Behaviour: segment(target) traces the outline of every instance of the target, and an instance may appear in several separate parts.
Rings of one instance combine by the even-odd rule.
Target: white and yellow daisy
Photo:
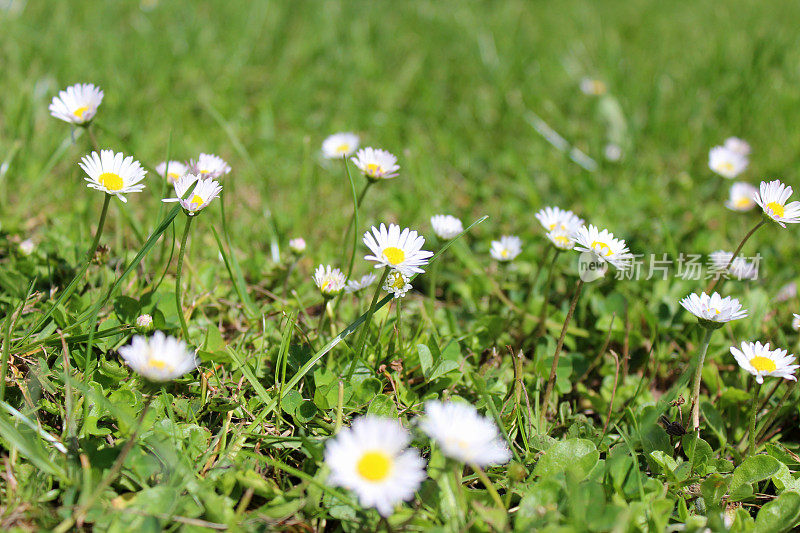
[[[798,331],[800,331],[800,314],[793,314],[793,319],[791,325],[793,330]]]
[[[750,145],[744,140],[740,138],[736,137],[730,137],[725,140],[724,147],[745,157],[749,156],[751,149]]]
[[[499,433],[496,424],[490,419],[480,415],[474,406],[460,402],[427,401],[425,405],[425,415],[420,425],[421,429],[439,445],[445,455],[456,460],[482,467],[507,463],[511,458],[511,452]]]
[[[397,164],[397,159],[394,155],[387,151],[370,147],[366,147],[358,151],[351,160],[368,179],[374,180],[395,178],[398,174],[399,167]]]
[[[765,215],[785,228],[787,223],[800,223],[800,202],[794,201],[787,204],[787,201],[793,192],[792,187],[784,184],[778,180],[774,180],[768,183],[763,180],[760,184],[760,191],[754,196],[755,201],[762,209]]]
[[[584,220],[580,218],[571,211],[562,209],[558,207],[545,207],[534,215],[546,231],[561,230],[570,233],[576,232],[578,228],[584,224]]]
[[[516,258],[522,251],[522,242],[520,238],[516,236],[503,235],[498,241],[491,241],[490,255],[499,262],[509,262]]]
[[[349,280],[346,285],[345,292],[349,294],[357,292],[366,288],[370,286],[377,281],[377,276],[373,273],[369,273],[356,280]]]
[[[560,250],[570,250],[575,247],[575,243],[568,232],[560,229],[556,229],[547,233],[546,236],[555,247]]]
[[[175,191],[176,197],[161,200],[166,203],[179,202],[188,215],[192,216],[209,205],[212,200],[218,197],[222,189],[218,182],[210,178],[203,179],[196,175],[191,174],[187,174],[175,181],[173,185]],[[197,183],[190,194],[185,199],[184,197],[194,183]]]
[[[740,366],[755,377],[757,383],[761,384],[765,376],[781,377],[789,380],[796,381],[795,372],[798,368],[794,363],[795,359],[794,355],[787,355],[787,350],[778,349],[770,350],[769,342],[763,345],[759,342],[741,342],[741,349],[731,346],[730,351]]]
[[[371,250],[372,254],[365,256],[366,260],[377,262],[376,268],[390,267],[408,276],[425,271],[421,267],[427,264],[433,253],[422,249],[425,239],[415,231],[406,228],[401,231],[399,226],[391,223],[388,228],[382,223],[379,228],[373,226],[370,231],[365,233],[363,239],[364,244]]]
[[[314,272],[313,279],[323,296],[329,298],[338,295],[344,289],[346,281],[346,276],[339,268],[333,268],[329,265],[322,265],[320,264]]]
[[[444,240],[451,240],[464,230],[461,220],[451,215],[439,214],[441,215],[434,215],[430,220],[431,225],[434,232],[438,237]]]
[[[86,125],[93,119],[99,106],[103,100],[104,92],[92,84],[77,84],[69,87],[65,90],[60,91],[58,96],[54,97],[49,107],[50,113],[54,117],[67,122],[79,125]]]
[[[96,151],[83,157],[79,165],[87,175],[85,179],[88,183],[88,187],[116,196],[123,202],[127,201],[123,194],[142,191],[146,186],[139,183],[144,179],[146,172],[132,156],[125,157],[123,153],[115,153],[111,150],[102,150],[99,155]]]
[[[615,238],[613,234],[604,229],[601,231],[593,225],[585,226],[579,228],[571,237],[576,244],[576,250],[591,253],[600,261],[610,264],[619,269],[625,269],[629,264],[632,257],[624,240]]]
[[[403,297],[412,287],[408,276],[397,270],[393,270],[388,274],[382,290],[393,293],[395,299]]]
[[[350,132],[342,132],[331,135],[324,140],[322,144],[322,153],[325,158],[332,159],[336,159],[350,156],[355,152],[359,145],[360,139],[358,135]]]
[[[745,170],[749,163],[748,158],[730,149],[723,146],[716,146],[709,151],[709,168],[716,173],[725,178],[730,179],[734,178],[740,174]]]
[[[145,378],[152,381],[161,382],[169,381],[177,378],[196,368],[198,364],[195,354],[189,350],[184,342],[167,335],[157,330],[152,337],[134,336],[130,344],[119,349],[119,353],[128,366]]]
[[[196,161],[190,162],[188,171],[198,175],[203,178],[219,178],[229,173],[232,169],[225,160],[216,155],[212,154],[201,153]]]
[[[301,255],[306,249],[306,242],[303,238],[294,238],[289,241],[288,245],[291,252],[297,255]]]
[[[745,318],[748,314],[747,310],[743,310],[739,300],[731,297],[730,296],[723,298],[716,292],[709,296],[704,292],[700,294],[691,294],[680,301],[681,305],[687,310],[697,317],[704,326],[719,327],[723,324],[730,321]]]
[[[595,96],[603,95],[607,92],[607,88],[605,83],[598,79],[594,79],[585,77],[581,79],[580,86],[581,91],[586,95]]]
[[[724,250],[718,250],[710,254],[710,258],[715,268],[720,272],[727,267],[727,272],[732,276],[740,280],[755,280],[758,276],[758,265],[754,262],[749,262],[742,257],[737,257],[731,263],[732,253]]]
[[[753,185],[743,182],[737,182],[732,185],[730,190],[729,199],[725,204],[727,208],[736,211],[747,211],[756,206],[755,197],[758,191]]]
[[[376,509],[384,517],[390,516],[399,502],[411,500],[426,476],[425,463],[415,448],[408,448],[410,435],[396,420],[369,415],[355,420],[350,428],[345,428],[326,443],[324,458],[331,472],[328,482],[334,485],[343,487],[356,493],[362,506]]]
[[[187,165],[179,161],[172,161],[167,162],[160,162],[155,168],[156,171],[161,177],[166,179],[169,184],[173,184],[178,179],[187,174],[189,170]]]

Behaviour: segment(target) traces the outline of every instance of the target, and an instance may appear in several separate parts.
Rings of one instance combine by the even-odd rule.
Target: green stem
[[[348,224],[347,230],[345,234],[345,241],[346,241],[352,226],[353,230],[353,242],[347,270],[347,279],[350,279],[354,263],[355,254],[357,247],[358,239],[359,217],[359,209],[364,198],[372,182],[368,180],[357,199],[356,194],[355,184],[350,173],[346,158],[342,158],[351,188],[354,201],[354,209]]]
[[[330,299],[327,295],[323,295],[322,311],[320,317],[317,328],[317,335],[320,336],[322,335],[323,329],[324,324],[327,313],[327,305]]]
[[[691,410],[692,426],[694,430],[699,435],[700,406],[699,397],[703,365],[705,359],[713,329],[707,327],[697,359],[693,381],[691,404]]]
[[[99,155],[101,150],[100,151],[99,145],[93,131],[91,127],[91,122],[84,127],[87,132],[91,144],[93,148]]]
[[[402,345],[401,322],[401,298],[395,299],[396,315],[397,342],[397,353],[402,355]]]
[[[712,281],[705,291],[710,295],[719,282],[720,290],[726,279],[726,274],[734,260],[737,258],[744,245],[757,230],[767,222],[767,218],[762,218],[762,220],[751,229],[744,237],[732,255],[725,268],[722,270],[723,274]]]
[[[751,408],[749,430],[749,444],[747,453],[747,457],[751,456],[755,453],[756,441],[756,418],[758,411],[758,398],[761,387],[761,384],[757,383],[753,383],[752,391]]]
[[[11,333],[12,320],[14,313],[13,309],[10,309],[6,317],[5,324],[3,330],[3,336],[2,359],[0,362],[0,401],[3,401],[5,398],[6,380],[8,364],[10,355]]]
[[[176,305],[182,331],[184,337],[188,342],[189,338],[188,328],[182,307],[181,298],[181,285],[182,271],[184,256],[186,250],[188,237],[191,224],[193,217],[188,215],[181,241],[180,249],[178,258],[175,289]]]
[[[499,511],[506,512],[505,506],[496,489],[491,481],[481,467],[474,463],[470,463],[470,466],[477,475],[490,494],[490,495],[497,506]]]
[[[543,336],[546,329],[547,309],[555,263],[560,254],[560,250],[557,248],[548,268],[548,274],[542,291],[543,297],[542,307],[540,311],[539,319],[539,323],[535,337],[537,339]]]
[[[94,256],[100,241],[102,235],[110,201],[112,195],[108,194],[105,194],[105,200],[101,212],[97,230],[91,246],[90,247],[87,254],[87,261],[91,262]]]
[[[373,315],[375,310],[376,304],[384,283],[390,270],[390,267],[385,267],[382,275],[375,289],[371,303],[364,321],[358,341],[356,345],[355,355],[348,370],[346,378],[348,382],[352,378],[357,362],[362,356],[366,339],[367,332],[371,323]]]

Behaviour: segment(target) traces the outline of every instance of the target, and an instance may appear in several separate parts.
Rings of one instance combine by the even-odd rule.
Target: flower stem
[[[85,129],[89,137],[91,144],[93,148],[99,155],[100,151],[99,145],[95,136],[92,128],[90,123],[85,126]]]
[[[382,275],[378,283],[374,292],[373,297],[360,333],[359,339],[356,345],[355,355],[348,370],[346,379],[349,381],[352,377],[356,367],[356,363],[362,356],[368,330],[371,323],[377,301],[390,269],[389,267],[385,267]]]
[[[325,323],[325,319],[327,315],[327,306],[330,299],[328,296],[323,296],[322,312],[321,313],[317,328],[317,336],[321,336],[323,331],[323,327]]]
[[[557,344],[550,373],[540,409],[540,415],[542,422],[539,426],[543,426],[543,422],[547,411],[549,400],[556,378],[558,362],[568,327],[575,310],[577,303],[583,287],[584,281],[580,278],[577,283],[573,297]]]
[[[397,353],[402,354],[402,345],[401,322],[401,298],[395,298],[396,316],[397,342]]]
[[[500,511],[506,512],[505,506],[496,489],[491,481],[481,467],[471,462],[470,466],[477,475],[490,494],[490,495]]]
[[[555,253],[549,265],[548,274],[542,291],[543,299],[542,306],[539,317],[539,322],[535,337],[538,339],[544,335],[546,328],[547,308],[555,263],[560,254],[560,250],[556,249]]]
[[[187,216],[186,222],[181,241],[180,249],[178,258],[176,280],[175,290],[176,300],[176,305],[180,322],[183,335],[187,341],[189,338],[188,328],[182,307],[181,298],[181,282],[183,262],[190,228],[193,217]]]
[[[749,445],[746,457],[752,456],[755,452],[756,442],[756,416],[759,410],[758,407],[758,398],[761,387],[761,384],[757,383],[753,383],[752,392],[751,407],[749,431]]]
[[[87,261],[91,262],[94,256],[100,241],[102,235],[110,201],[112,195],[108,194],[105,194],[104,203],[101,212],[96,233],[92,243],[87,253]]]
[[[701,347],[697,358],[693,382],[691,402],[691,414],[693,430],[699,434],[700,410],[700,406],[699,397],[703,366],[713,329],[706,328]]]
[[[350,172],[346,157],[343,157],[343,161],[348,178],[351,186],[354,202],[354,209],[349,221],[345,237],[346,241],[352,227],[353,229],[353,242],[347,270],[347,280],[351,276],[354,263],[354,259],[358,240],[359,214],[358,212],[362,202],[372,182],[368,180],[357,199],[355,185]]]
[[[734,252],[723,270],[723,275],[712,280],[705,292],[710,295],[719,282],[720,288],[724,283],[726,274],[733,262],[738,256],[744,245],[757,230],[767,222],[768,219],[762,218],[759,223],[754,226],[744,237]]]

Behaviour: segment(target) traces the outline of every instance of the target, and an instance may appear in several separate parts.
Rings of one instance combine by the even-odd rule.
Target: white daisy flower
[[[136,326],[140,328],[149,328],[153,323],[153,319],[151,315],[147,314],[143,314],[138,316],[136,320]]]
[[[134,336],[130,344],[119,349],[119,353],[129,367],[150,381],[163,382],[173,380],[195,369],[198,364],[195,354],[188,349],[185,343],[160,331],[156,331],[152,337]]]
[[[431,225],[434,232],[438,237],[444,240],[451,240],[464,230],[461,220],[451,215],[441,215],[434,215],[430,220]]]
[[[323,296],[328,297],[336,296],[344,289],[346,281],[346,276],[339,268],[333,268],[329,265],[322,265],[320,264],[314,272],[313,279]]]
[[[490,419],[480,415],[474,406],[460,402],[427,401],[425,405],[425,414],[420,428],[439,445],[446,456],[470,464],[475,464],[482,467],[507,463],[511,458],[511,452],[499,433],[496,424]]]
[[[364,289],[370,286],[377,281],[377,276],[373,273],[368,273],[360,278],[359,280],[348,280],[345,290],[346,293],[354,293]]]
[[[570,233],[576,232],[578,228],[584,224],[584,220],[580,218],[571,211],[562,209],[558,207],[545,207],[534,215],[546,231],[561,230]]]
[[[606,84],[601,80],[585,77],[581,79],[580,88],[583,93],[587,95],[593,96],[597,96],[605,94],[607,90]]]
[[[736,211],[747,211],[756,206],[755,196],[759,191],[751,184],[743,182],[736,182],[731,186],[729,199],[725,204],[727,208]]]
[[[35,250],[36,246],[34,241],[30,238],[22,241],[18,245],[20,253],[25,256],[30,256]]]
[[[775,297],[775,301],[780,302],[787,301],[797,296],[797,286],[796,282],[789,282],[779,289],[779,290]]]
[[[750,145],[744,140],[740,138],[736,137],[730,137],[725,140],[724,147],[745,157],[749,156],[751,149]]]
[[[211,154],[201,153],[196,161],[190,162],[188,171],[198,175],[202,178],[219,178],[229,173],[231,169],[227,162],[218,156]]]
[[[209,205],[212,200],[218,197],[222,189],[218,182],[210,178],[203,179],[196,175],[188,174],[176,180],[173,184],[176,196],[175,198],[162,199],[164,203],[178,202],[185,209],[188,215],[192,216]],[[196,181],[196,185],[188,197],[184,198],[187,192]]]
[[[599,260],[610,264],[619,269],[627,268],[632,257],[624,240],[615,238],[614,235],[605,229],[601,231],[595,226],[590,224],[589,226],[581,226],[571,237],[576,244],[576,250],[591,253]]]
[[[383,286],[383,290],[393,293],[395,299],[403,297],[412,287],[408,277],[401,272],[396,270],[394,270],[389,273]]]
[[[294,238],[289,241],[288,245],[291,252],[298,255],[302,254],[306,249],[306,241],[302,238]]]
[[[727,266],[727,271],[734,277],[740,280],[746,279],[749,280],[754,280],[758,278],[758,265],[754,262],[749,262],[742,257],[736,257],[731,264],[732,253],[724,250],[719,250],[710,254],[710,258],[714,267],[719,271],[723,271]]]
[[[359,145],[360,139],[358,135],[350,132],[342,132],[331,135],[324,140],[322,144],[322,152],[324,157],[330,159],[336,159],[350,156],[355,152]]]
[[[79,125],[84,125],[89,123],[94,117],[98,108],[102,101],[104,95],[103,91],[91,84],[77,84],[69,87],[65,90],[60,91],[58,96],[54,97],[49,107],[50,113],[54,117],[67,122]]]
[[[557,249],[564,250],[570,250],[575,247],[575,243],[568,232],[560,229],[556,229],[547,233],[546,236]]]
[[[787,201],[793,192],[792,187],[785,185],[778,180],[774,180],[768,183],[763,180],[760,184],[760,190],[754,197],[755,201],[762,209],[764,214],[785,228],[785,223],[800,223],[800,202],[794,201],[787,204]]]
[[[398,175],[399,166],[397,164],[397,158],[389,152],[384,150],[368,147],[359,150],[351,160],[367,178],[374,180],[394,178]]]
[[[742,342],[741,349],[731,346],[730,351],[740,366],[745,370],[755,376],[757,383],[761,384],[765,376],[781,377],[789,380],[796,381],[794,374],[799,365],[792,364],[795,360],[794,355],[787,355],[787,350],[775,349],[771,351],[769,342],[763,345],[759,342]]]
[[[616,162],[620,160],[622,156],[622,150],[620,146],[614,143],[610,143],[605,146],[604,151],[604,155],[607,160],[611,162]]]
[[[798,331],[800,331],[800,314],[793,314],[793,319],[791,325],[793,330]]]
[[[166,179],[169,184],[173,184],[178,179],[182,177],[188,173],[188,166],[182,162],[173,160],[168,162],[168,167],[166,162],[160,162],[155,168],[156,171],[161,177]]]
[[[742,307],[738,299],[727,297],[723,298],[715,292],[710,296],[705,293],[698,294],[691,294],[686,297],[680,302],[683,307],[697,317],[704,326],[710,326],[719,327],[724,323],[734,320],[744,318],[749,315],[746,310],[742,310]]]
[[[397,503],[411,499],[426,477],[425,462],[415,448],[408,448],[410,435],[396,420],[369,415],[355,420],[350,428],[345,428],[326,443],[324,458],[332,473],[327,482],[356,492],[362,506],[376,508],[381,515],[386,517],[391,515]]]
[[[93,151],[90,155],[84,156],[79,165],[89,177],[85,178],[88,183],[88,187],[94,189],[102,191],[108,194],[115,195],[123,202],[127,201],[123,194],[142,191],[146,186],[139,183],[144,179],[146,172],[132,156],[125,157],[123,153],[115,153],[111,150],[102,150],[99,154]]]
[[[490,255],[499,262],[509,262],[516,258],[522,251],[522,242],[520,238],[516,236],[509,236],[505,235],[496,241],[491,241]]]
[[[711,170],[725,178],[730,179],[734,178],[744,171],[750,162],[746,157],[723,146],[716,146],[709,151],[709,167]]]
[[[425,271],[421,267],[427,264],[433,253],[422,249],[425,239],[415,231],[406,228],[401,231],[399,226],[391,223],[388,228],[382,223],[379,228],[373,226],[370,232],[365,233],[363,239],[364,244],[371,250],[372,254],[365,256],[365,259],[378,263],[374,268],[390,267],[408,276]]]

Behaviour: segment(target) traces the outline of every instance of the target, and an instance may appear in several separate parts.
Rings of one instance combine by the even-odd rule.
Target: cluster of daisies
[[[376,509],[383,516],[390,516],[398,503],[412,499],[426,477],[425,462],[417,448],[408,446],[413,438],[411,432],[403,427],[398,420],[369,415],[355,419],[349,428],[343,429],[326,443],[324,459],[331,472],[327,482],[355,492],[362,506]],[[424,416],[411,424],[427,435],[444,455],[454,461],[465,463],[474,469],[508,463],[512,454],[493,421],[479,414],[475,407],[467,403],[452,401],[448,402],[430,401],[425,404]]]

